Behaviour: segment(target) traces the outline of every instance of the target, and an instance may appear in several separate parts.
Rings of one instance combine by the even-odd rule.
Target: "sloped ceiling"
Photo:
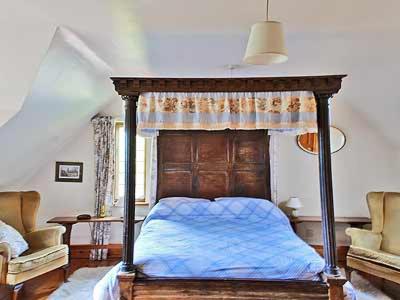
[[[69,128],[82,126],[91,112],[96,113],[104,102],[117,100],[108,81],[109,72],[87,60],[104,61],[110,68],[113,76],[230,76],[227,64],[241,64],[250,26],[264,17],[265,0],[84,0],[57,1],[47,0],[26,1],[14,0],[3,3],[0,15],[0,29],[3,39],[0,62],[0,125],[10,119],[0,130],[1,142],[26,138],[31,151],[42,151],[44,145]],[[271,0],[271,18],[281,20],[286,28],[289,57],[288,63],[272,66],[241,66],[233,71],[233,76],[315,75],[320,74],[347,73],[343,88],[335,100],[345,102],[362,115],[383,135],[391,146],[400,148],[400,137],[397,133],[400,105],[397,81],[400,76],[399,62],[400,38],[399,1],[347,0],[328,1],[314,0]],[[94,51],[83,57],[73,44],[64,38],[58,39],[57,54],[48,58],[46,54],[57,26],[65,26]],[[7,159],[14,162],[25,155],[21,152],[11,154],[1,150]],[[75,77],[75,72],[79,73],[83,80],[68,80]],[[0,183],[7,178],[1,174]],[[62,74],[59,81],[57,74]]]
[[[83,44],[73,33],[66,29],[60,28],[56,32],[46,55],[33,82],[32,87],[23,104],[21,110],[0,128],[0,138],[1,142],[0,153],[1,162],[0,179],[0,187],[9,187],[29,179],[50,156],[70,141],[70,138],[76,135],[81,127],[89,121],[91,117],[104,107],[115,96],[111,82],[108,78],[112,70]]]

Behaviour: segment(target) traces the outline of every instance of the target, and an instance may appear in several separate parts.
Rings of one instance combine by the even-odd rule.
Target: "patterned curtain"
[[[150,161],[149,188],[149,193],[148,197],[150,204],[150,208],[154,206],[156,201],[157,187],[157,136],[151,138],[150,144],[151,142],[150,156],[149,163]]]
[[[230,129],[265,129],[276,130],[280,132],[285,131],[307,132],[316,128],[316,102],[312,92],[304,91],[296,92],[276,92],[254,93],[148,93],[142,94],[139,100],[138,117],[138,130],[143,131],[165,129],[217,130]]]
[[[277,175],[278,167],[278,138],[280,138],[276,135],[271,135],[270,138],[269,150],[270,162],[270,178],[271,198],[272,202],[277,206],[278,206],[278,173]]]
[[[114,123],[111,116],[100,116],[93,118],[92,122],[94,130],[95,158],[95,216],[100,217],[111,216],[111,209],[113,202],[113,189],[115,173],[115,157],[114,153],[115,149],[115,134]],[[92,244],[99,245],[107,245],[110,238],[110,233],[111,225],[108,221],[107,223],[94,223],[91,234],[92,236]],[[90,254],[90,260],[103,260],[107,258],[107,249],[93,249]]]

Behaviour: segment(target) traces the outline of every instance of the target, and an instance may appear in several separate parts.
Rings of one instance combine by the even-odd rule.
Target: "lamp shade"
[[[299,208],[303,207],[303,206],[299,198],[297,197],[291,197],[288,202],[287,201],[286,207],[295,209],[299,209]]]
[[[276,21],[265,21],[256,23],[252,26],[244,59],[244,62],[248,64],[263,65],[286,62],[288,58],[284,37],[283,28],[281,23]]]

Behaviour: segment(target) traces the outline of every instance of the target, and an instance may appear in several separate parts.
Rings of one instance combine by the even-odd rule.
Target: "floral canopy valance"
[[[313,93],[308,91],[298,91],[294,92],[267,92],[245,93],[241,92],[233,93],[144,93],[139,97],[138,116],[138,131],[161,130],[165,129],[182,130],[212,130],[235,129],[269,129],[276,132],[300,132],[315,131],[317,125],[316,120],[316,103]]]

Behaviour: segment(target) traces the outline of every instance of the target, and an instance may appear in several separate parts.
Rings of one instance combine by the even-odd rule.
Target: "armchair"
[[[40,195],[36,192],[0,192],[0,220],[10,225],[20,232],[29,245],[29,249],[20,256],[12,259],[10,248],[8,243],[0,243],[0,283],[9,286],[12,290],[12,300],[17,299],[19,290],[21,289],[23,283],[30,279],[37,277],[43,274],[64,266],[68,264],[68,246],[61,244],[62,235],[65,231],[65,228],[61,226],[55,226],[38,229],[36,227],[36,221],[37,213],[40,201]]]
[[[347,266],[346,273],[349,280],[351,279],[351,274],[352,270],[357,270],[400,284],[400,193],[371,192],[367,194],[367,201],[372,223],[372,230],[352,228],[346,228],[346,234],[351,237],[351,245],[347,257]]]

